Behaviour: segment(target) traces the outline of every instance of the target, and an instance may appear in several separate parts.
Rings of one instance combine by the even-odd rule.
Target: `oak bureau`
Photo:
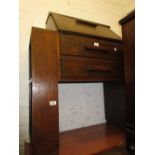
[[[104,82],[105,109],[107,124],[111,125],[115,128],[119,127],[123,131],[125,120],[124,90],[123,71],[123,55],[122,40],[111,30],[109,26],[99,24],[53,13],[49,13],[46,23],[47,29],[43,29],[34,27],[32,29],[29,49],[30,71],[29,76],[30,80],[29,84],[30,94],[30,135],[32,150],[32,155],[49,155],[60,154],[59,150],[61,147],[61,140],[59,131],[58,90],[58,83],[65,82],[65,83],[72,82]],[[118,145],[120,141],[115,140],[115,145]],[[114,133],[115,130],[110,129],[109,131]],[[93,152],[93,151],[89,154],[94,154],[99,152]],[[97,151],[105,151],[103,146],[103,150],[94,150]],[[93,132],[96,130],[92,126]],[[96,131],[100,131],[99,126]],[[114,143],[110,146],[114,148]]]

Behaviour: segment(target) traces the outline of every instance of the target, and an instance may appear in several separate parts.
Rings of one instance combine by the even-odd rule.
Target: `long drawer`
[[[87,80],[92,81],[96,81],[113,80],[117,80],[122,79],[123,75],[123,72],[122,65],[121,61],[115,61],[105,60],[93,58],[78,57],[72,56],[62,56],[61,59],[61,80],[64,81],[74,81],[74,80],[78,81],[83,81]]]
[[[118,60],[122,59],[122,43],[120,42],[116,42],[106,41],[102,39],[97,39],[93,37],[82,36],[78,35],[68,34],[62,33],[60,34],[61,48],[61,54],[65,55],[80,56],[90,57],[99,58],[113,59]]]

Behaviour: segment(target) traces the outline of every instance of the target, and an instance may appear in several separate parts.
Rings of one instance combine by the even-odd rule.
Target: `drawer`
[[[93,37],[89,37],[83,36],[78,35],[61,33],[60,35],[61,45],[61,54],[67,55],[78,56],[82,56],[98,58],[115,59],[120,60],[118,59],[122,59],[122,44],[119,42],[105,41],[102,39],[97,39]]]
[[[93,58],[78,57],[72,56],[62,56],[61,59],[61,80],[64,81],[85,81],[85,80],[94,81],[113,80],[117,80],[122,79],[123,75],[122,63],[120,61],[116,61],[104,60]]]

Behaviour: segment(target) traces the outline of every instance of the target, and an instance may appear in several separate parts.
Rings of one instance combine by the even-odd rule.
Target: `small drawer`
[[[75,56],[82,56],[98,58],[115,59],[119,60],[122,59],[122,44],[118,42],[106,41],[105,41],[102,39],[97,39],[93,37],[79,36],[81,35],[68,34],[62,33],[60,34],[61,44],[61,54]]]
[[[122,63],[118,61],[112,61],[104,60],[93,58],[78,57],[72,56],[62,56],[61,59],[61,80],[64,81],[68,80],[71,81],[75,81],[73,80],[80,81],[86,81],[84,80],[94,81],[113,80],[117,80],[122,79],[123,75]]]

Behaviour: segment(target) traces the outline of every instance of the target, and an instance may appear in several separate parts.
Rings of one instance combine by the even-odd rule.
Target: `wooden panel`
[[[135,130],[134,125],[135,127],[135,12],[132,12],[132,13],[120,21],[120,22],[122,25],[123,40],[124,58],[125,81],[126,105],[126,128],[127,142],[127,146],[129,151],[134,154],[135,136],[134,134]]]
[[[67,56],[63,56],[61,62],[61,72],[62,72],[61,76],[61,80],[72,80],[72,79],[77,81],[80,80],[82,81],[87,80],[95,80],[93,81],[100,80],[116,80],[121,79],[123,75],[122,68],[122,63],[120,62],[114,61],[110,61],[98,59],[88,58],[77,57]]]
[[[32,143],[32,155],[50,155],[55,151],[58,149],[59,135],[58,122],[58,82],[57,84],[58,78],[58,50],[59,42],[58,33],[53,31],[45,30],[37,28],[32,28],[31,42],[32,62],[32,135],[31,139]],[[49,101],[54,99],[57,103],[57,105],[55,106],[49,106]]]
[[[135,39],[134,34],[135,36],[135,31],[134,27],[135,19],[131,19],[133,20],[128,21],[128,23],[123,25],[123,34],[126,34],[123,36],[124,40],[124,48],[125,52],[124,59],[125,74],[126,92],[126,100],[127,104],[126,106],[127,112],[127,121],[126,123],[134,126],[135,124]],[[135,129],[133,128],[131,129],[127,126],[127,142],[128,149],[132,152],[134,152],[135,139],[134,132]],[[130,132],[128,132],[128,131],[132,131]]]
[[[123,30],[124,48],[124,61],[125,75],[126,93],[127,111],[127,122],[134,125],[135,119],[134,121],[135,115],[135,40],[134,33],[135,35],[134,24],[135,20],[133,19],[129,21],[127,22],[129,23],[124,24],[122,30]]]
[[[116,43],[108,41],[104,41],[103,39],[98,39],[90,37],[82,36],[78,35],[61,33],[60,35],[61,41],[61,53],[67,55],[80,56],[93,57],[111,59],[122,59],[122,44],[120,43]]]
[[[123,82],[119,82],[112,81],[108,82],[105,82],[104,85],[104,95],[105,105],[106,121],[112,125],[119,127],[123,129],[125,129],[125,114],[126,116],[125,109],[125,95],[124,90],[125,90]]]
[[[123,131],[110,125],[102,124],[101,125],[97,125],[74,130],[65,132],[64,133],[60,133],[60,142],[59,155],[91,155],[99,153],[103,151],[105,151],[118,146],[124,141],[125,136]]]

